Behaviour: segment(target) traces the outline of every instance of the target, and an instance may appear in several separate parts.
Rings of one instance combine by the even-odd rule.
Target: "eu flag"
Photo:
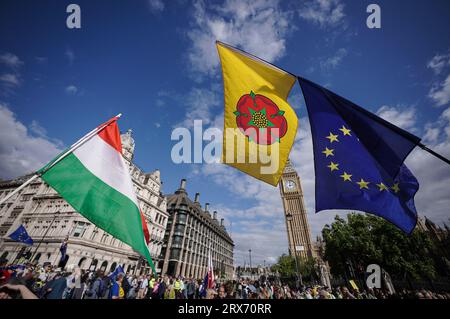
[[[419,187],[418,181],[403,163],[405,159],[415,146],[421,142],[419,138],[401,129],[328,90],[310,81],[299,77],[298,79],[306,102],[312,133],[316,182],[315,190],[316,212],[333,209],[357,210],[373,214],[384,218],[395,225],[408,234],[414,229],[417,221],[417,214],[414,203],[414,196]]]
[[[118,274],[123,273],[123,274],[125,273],[122,266],[120,265],[118,266],[117,266],[115,270],[108,276],[111,280],[115,280]]]
[[[24,226],[21,224],[16,230],[9,235],[9,237],[13,240],[24,243],[28,245],[33,245],[33,240],[28,234]]]

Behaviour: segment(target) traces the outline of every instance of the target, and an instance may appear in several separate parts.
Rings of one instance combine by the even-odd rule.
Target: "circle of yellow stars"
[[[362,178],[358,181],[353,181],[352,179],[353,175],[344,171],[343,174],[339,175],[343,180],[344,182],[348,182],[357,184],[361,190],[364,189],[369,189],[374,183],[380,192],[387,191],[391,190],[394,194],[400,192],[399,183],[395,183],[390,187],[382,182],[378,183],[379,184],[366,181]],[[331,148],[334,142],[339,143],[339,133],[335,134],[331,132],[324,138],[328,139],[331,146],[329,149],[327,145],[322,152],[325,156],[327,158],[331,157],[330,160],[335,156],[335,148]],[[327,165],[331,172],[338,171],[342,171],[339,167],[339,163],[337,163],[330,161],[329,165]],[[338,130],[342,132],[342,138],[345,138],[347,136],[351,137],[351,130],[347,128],[344,125]]]

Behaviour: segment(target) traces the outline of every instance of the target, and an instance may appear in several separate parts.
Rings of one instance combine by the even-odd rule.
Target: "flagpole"
[[[46,172],[56,164],[82,145],[87,141],[114,121],[121,117],[123,115],[120,113],[114,117],[103,125],[92,130],[76,142],[72,144],[70,148],[60,156],[55,159],[50,165],[43,170],[39,172],[34,174],[33,176],[12,192],[2,199],[0,201],[0,205],[7,201],[14,195],[20,191],[36,179]]]
[[[441,155],[427,147],[427,146],[421,143],[419,143],[418,146],[422,149],[426,151],[439,159],[450,165],[450,160]]]
[[[36,254],[40,246],[47,234],[56,219],[57,215],[61,212],[59,211],[57,211],[54,216],[51,223],[50,224],[44,234],[41,238],[35,250],[30,259],[30,261],[32,261]]]

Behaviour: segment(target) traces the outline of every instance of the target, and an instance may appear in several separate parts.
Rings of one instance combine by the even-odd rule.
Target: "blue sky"
[[[191,126],[194,119],[202,119],[206,127],[221,127],[223,117],[222,82],[214,40],[221,40],[273,62],[283,68],[321,84],[421,137],[429,145],[446,156],[450,156],[450,5],[447,0],[419,1],[353,1],[331,0],[289,1],[266,0],[178,1],[143,0],[129,1],[7,1],[0,3],[0,178],[6,179],[37,169],[60,150],[106,119],[120,112],[124,114],[119,124],[122,130],[133,129],[136,146],[135,162],[146,171],[161,169],[164,193],[172,193],[178,186],[181,178],[188,178],[188,193],[200,192],[201,203],[208,202],[223,217],[236,242],[236,262],[243,264],[251,247],[254,263],[271,262],[288,249],[279,191],[222,165],[173,164],[169,153],[175,142],[169,138],[174,127]],[[450,168],[422,151],[416,149],[407,162],[422,184],[416,199],[419,213],[439,222],[448,221],[450,202]],[[299,131],[291,158],[301,177],[313,235],[319,234],[324,224],[332,220],[336,212],[314,213],[314,176],[310,135],[303,98],[298,87],[294,87],[289,98],[300,119]],[[374,2],[381,6],[382,27],[378,30],[366,28],[366,6]],[[81,30],[71,30],[66,27],[66,5],[77,2],[81,8]]]

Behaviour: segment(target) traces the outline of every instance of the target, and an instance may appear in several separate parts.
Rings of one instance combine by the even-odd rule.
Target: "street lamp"
[[[249,249],[249,256],[250,270],[250,276],[252,277],[253,272],[252,269],[251,253],[251,249]]]
[[[296,248],[293,244],[294,252],[291,251],[291,255],[293,253],[294,255],[296,267],[296,272],[297,278],[296,283],[298,289],[299,287],[299,282],[300,280],[300,285],[303,285],[302,278],[302,277],[299,270],[299,266],[297,258]],[[293,236],[293,232],[292,223],[293,216],[290,212],[286,213],[286,219],[288,222],[291,234],[291,236]]]

